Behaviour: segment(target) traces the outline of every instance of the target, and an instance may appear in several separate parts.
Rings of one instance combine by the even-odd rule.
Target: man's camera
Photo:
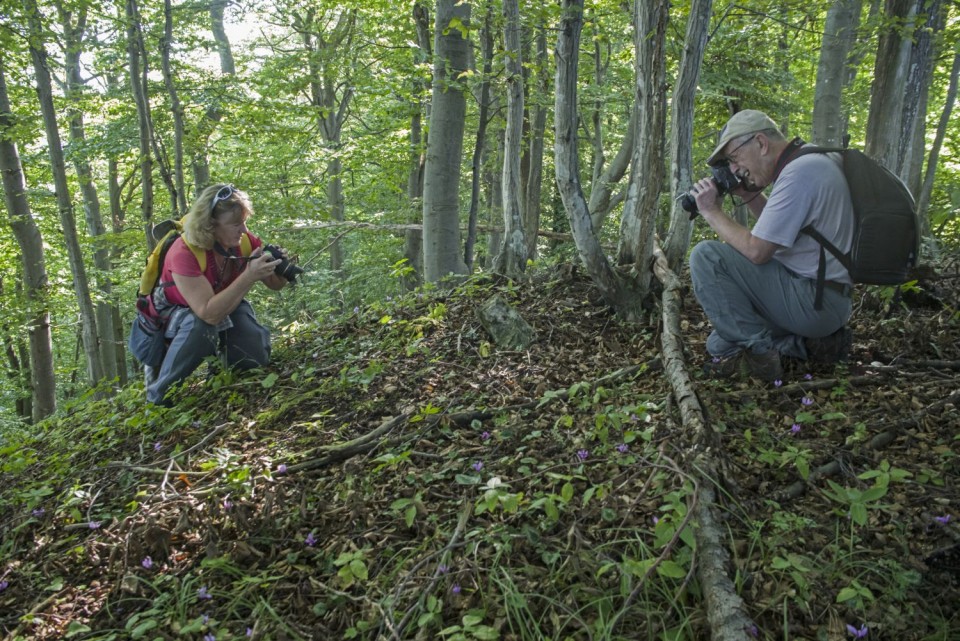
[[[275,258],[281,261],[275,268],[274,273],[283,277],[292,283],[296,283],[296,278],[305,271],[286,258],[278,247],[270,244],[264,244],[263,248],[264,252],[269,253]]]
[[[723,162],[710,167],[712,174],[712,179],[716,186],[718,193],[721,197],[730,192],[741,184],[741,180],[731,171],[727,162]],[[696,201],[689,193],[685,193],[681,199],[681,207],[690,214],[690,219],[693,220],[699,213]]]

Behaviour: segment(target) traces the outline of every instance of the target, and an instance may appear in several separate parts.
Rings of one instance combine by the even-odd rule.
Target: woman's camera
[[[723,196],[730,192],[741,184],[741,180],[731,171],[727,162],[724,162],[711,166],[712,178],[711,178],[716,185],[719,196]],[[696,201],[690,194],[684,194],[681,199],[681,207],[690,214],[690,219],[693,220],[699,213]]]
[[[283,277],[292,283],[296,283],[296,278],[304,272],[304,270],[291,262],[286,258],[278,247],[271,244],[264,244],[263,248],[264,252],[270,253],[274,258],[281,261],[275,268],[275,274]]]

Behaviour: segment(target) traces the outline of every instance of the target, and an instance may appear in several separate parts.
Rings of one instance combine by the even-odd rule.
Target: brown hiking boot
[[[773,382],[777,380],[781,380],[783,376],[783,370],[779,353],[775,348],[768,351],[758,354],[746,350],[743,354],[744,360],[747,366],[750,375],[765,382]]]
[[[852,345],[853,333],[849,327],[844,326],[828,336],[819,338],[805,338],[805,344],[809,361],[816,364],[830,364],[848,360]]]

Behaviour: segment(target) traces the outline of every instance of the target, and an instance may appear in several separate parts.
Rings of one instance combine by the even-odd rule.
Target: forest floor
[[[554,639],[708,639],[712,626],[699,570],[697,488],[713,483],[721,539],[730,556],[725,568],[748,623],[722,639],[960,639],[960,412],[960,321],[956,264],[924,286],[941,300],[914,294],[888,312],[881,288],[857,288],[853,320],[854,350],[849,364],[815,370],[794,362],[780,385],[701,379],[708,323],[687,291],[680,321],[687,365],[719,446],[710,451],[720,478],[705,476],[661,363],[659,317],[645,327],[614,317],[578,270],[552,271],[515,285],[475,280],[454,291],[413,294],[349,313],[334,322],[304,323],[295,334],[274,342],[275,365],[253,376],[221,373],[185,388],[173,410],[146,407],[136,383],[108,400],[85,399],[39,429],[0,435],[0,638],[13,639]],[[513,305],[537,333],[528,350],[508,351],[494,345],[475,315],[480,304],[496,293]]]

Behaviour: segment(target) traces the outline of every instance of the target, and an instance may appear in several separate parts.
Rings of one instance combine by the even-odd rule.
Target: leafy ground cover
[[[42,428],[3,435],[0,444],[0,627],[6,639],[647,639],[694,640],[711,636],[699,577],[694,508],[698,484],[714,481],[731,579],[753,623],[742,630],[743,639],[960,639],[958,463],[958,322],[954,279],[931,281],[942,303],[913,294],[910,308],[885,312],[884,291],[858,291],[853,359],[845,366],[814,371],[795,363],[779,386],[693,380],[722,446],[713,452],[721,478],[704,479],[659,360],[659,325],[633,326],[613,317],[584,278],[570,271],[539,276],[525,285],[475,281],[454,291],[413,294],[308,326],[275,347],[275,363],[267,372],[237,377],[224,372],[188,386],[172,411],[145,407],[136,385],[105,402],[91,396]],[[507,351],[492,344],[475,315],[480,304],[495,292],[512,303],[539,337],[528,351]],[[701,366],[707,326],[695,303],[687,300],[682,325],[691,372]]]

